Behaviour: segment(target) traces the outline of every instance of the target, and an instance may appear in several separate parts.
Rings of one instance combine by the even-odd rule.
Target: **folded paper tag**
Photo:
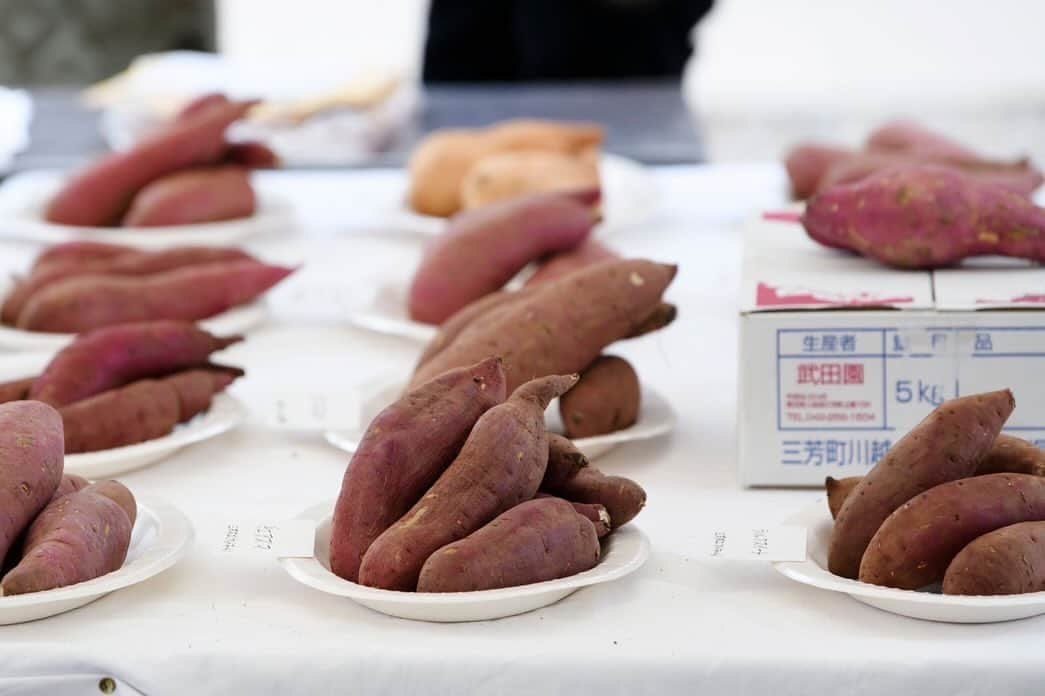
[[[700,541],[702,554],[706,552],[711,559],[736,560],[791,561],[798,562],[805,561],[807,557],[807,531],[804,527],[792,526],[766,526],[751,528],[730,527],[711,529]]]
[[[269,427],[287,430],[303,430],[352,429],[358,427],[359,415],[359,399],[355,393],[333,393],[279,392],[281,393],[251,394],[248,399],[253,416]]]
[[[224,554],[235,553],[258,553],[285,558],[313,556],[314,550],[316,522],[312,520],[291,520],[280,522],[230,522],[225,525],[224,532],[218,543],[218,551]]]

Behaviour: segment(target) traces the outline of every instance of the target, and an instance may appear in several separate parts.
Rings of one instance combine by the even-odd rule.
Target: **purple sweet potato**
[[[801,220],[810,237],[829,246],[845,247],[887,265],[899,268],[928,269],[952,266],[968,257],[994,254],[1045,262],[1045,210],[1036,206],[1027,198],[999,186],[974,179],[957,171],[937,166],[916,166],[884,171],[848,185],[836,186],[810,199]]]
[[[502,287],[528,264],[548,254],[577,247],[590,234],[594,221],[591,209],[566,193],[541,193],[505,200],[455,216],[446,231],[429,246],[413,279],[408,300],[410,316],[417,321],[439,324],[470,303]]]
[[[790,180],[792,194],[795,199],[804,200],[821,189],[821,179],[831,167],[851,156],[852,151],[845,148],[808,143],[802,143],[789,151],[785,158],[785,166]]]
[[[79,333],[106,326],[162,319],[195,321],[211,317],[236,306],[250,302],[292,273],[295,269],[249,261],[233,261],[187,267],[143,277],[89,276],[75,277],[58,282],[35,294],[24,307],[16,325],[25,330],[59,333]]]
[[[973,476],[979,463],[988,452],[1015,404],[1011,391],[1004,390],[968,396],[943,403],[895,444],[886,455],[857,485],[843,504],[837,515],[830,542],[828,561],[830,572],[840,576],[854,579],[859,575],[861,561],[872,538],[887,517],[917,495],[940,484]]]
[[[256,211],[256,199],[247,168],[239,165],[224,164],[220,166],[200,167],[178,171],[150,182],[136,194],[122,224],[129,227],[148,227],[195,224],[249,217]]]
[[[23,531],[51,499],[61,480],[63,469],[63,426],[59,415],[51,406],[33,401],[17,401],[0,405],[0,563]]]
[[[373,541],[407,512],[433,484],[457,455],[476,421],[482,414],[505,399],[505,377],[499,359],[491,358],[473,366],[452,370],[411,391],[382,411],[370,424],[345,473],[333,516],[330,547],[330,568],[336,575],[357,582],[361,559]]]
[[[169,434],[177,424],[189,420],[209,407],[214,396],[222,391],[241,373],[237,370],[225,368],[202,368],[184,371],[159,379],[146,379],[104,392],[60,409],[65,431],[65,452],[69,454],[104,450],[152,440]]]
[[[559,486],[563,485],[583,468],[589,466],[589,460],[567,437],[554,433],[548,433],[548,447],[549,451],[547,467],[541,485],[541,489],[554,489]]]
[[[1013,524],[987,533],[975,539],[963,548],[950,562],[943,577],[942,590],[944,594],[957,595],[1006,595],[1045,591],[1045,520]]]
[[[620,258],[616,253],[604,245],[593,239],[589,238],[578,246],[570,250],[553,254],[540,263],[539,267],[526,281],[526,286],[537,285],[567,275],[577,270],[603,261]]]
[[[592,466],[580,468],[575,475],[563,481],[543,481],[541,487],[542,491],[575,502],[603,505],[608,512],[614,529],[632,521],[646,504],[646,493],[640,485],[632,480],[622,476],[608,476]]]
[[[873,584],[914,590],[941,580],[949,564],[964,547],[978,537],[1000,528],[1021,522],[1045,520],[1045,479],[1024,474],[989,474],[940,484],[914,497],[892,512],[879,527],[863,555],[859,570],[859,580]]]
[[[27,399],[35,378],[31,377],[4,383],[0,383],[0,404]]]
[[[29,393],[30,397],[58,408],[142,378],[164,375],[182,369],[203,365],[212,354],[242,340],[242,336],[219,338],[189,322],[163,320],[137,323],[99,329],[86,333],[55,355],[42,374],[35,380]]]
[[[566,435],[571,438],[584,438],[614,432],[631,426],[637,421],[641,399],[641,390],[638,376],[631,364],[625,359],[610,355],[602,355],[582,372],[578,384],[559,400],[559,408]]]
[[[543,498],[524,502],[504,512],[486,525],[462,539],[451,543],[435,551],[425,562],[420,572],[417,588],[418,592],[469,592],[517,586],[567,577],[592,568],[597,564],[601,551],[595,528],[590,520],[575,511],[568,502],[554,498]]]
[[[839,512],[845,501],[859,483],[862,477],[856,476],[836,479],[828,475],[825,479],[825,487],[829,509],[833,519],[837,518]]]
[[[25,552],[20,562],[4,576],[0,586],[4,595],[16,595],[64,587],[96,578],[118,569],[123,565],[129,548],[133,522],[118,500],[134,499],[128,490],[118,483],[110,481],[91,485],[55,500],[45,508],[30,526],[25,539]]]
[[[45,217],[51,223],[92,227],[117,225],[137,192],[152,181],[171,173],[191,167],[208,165],[217,162],[226,152],[225,132],[229,125],[243,116],[251,106],[252,102],[230,102],[204,109],[194,116],[176,121],[167,128],[144,140],[129,151],[110,154],[72,178],[48,204]]]
[[[503,307],[488,319],[470,324],[446,347],[416,371],[411,384],[420,384],[449,369],[471,364],[490,356],[503,357],[510,391],[535,376],[580,372],[594,361],[608,344],[633,334],[647,323],[651,315],[662,313],[661,296],[674,277],[677,267],[643,260],[607,261],[582,269],[560,279],[534,287],[526,298]]]
[[[34,272],[28,277],[20,281],[4,300],[0,318],[4,324],[14,324],[30,297],[43,288],[65,278],[86,275],[144,276],[183,267],[216,262],[254,260],[251,256],[242,250],[231,248],[186,246],[155,252],[133,251],[106,258],[75,263],[52,265],[46,269]]]
[[[548,446],[543,412],[550,401],[566,391],[576,382],[576,375],[552,375],[533,380],[516,389],[506,401],[480,416],[456,458],[422,498],[399,520],[381,534],[364,554],[359,573],[360,584],[384,589],[410,591],[416,588],[421,567],[432,553],[449,543],[467,536],[516,504],[533,498],[544,475],[548,457]]]

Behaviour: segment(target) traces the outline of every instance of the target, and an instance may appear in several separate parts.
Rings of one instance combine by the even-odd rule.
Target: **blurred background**
[[[125,145],[186,93],[216,87],[244,92],[266,90],[269,98],[300,99],[347,89],[356,95],[351,107],[369,116],[362,137],[358,120],[344,138],[362,138],[332,162],[396,164],[421,132],[449,125],[473,125],[515,115],[605,120],[610,124],[609,147],[647,162],[773,160],[794,140],[813,138],[855,143],[873,125],[895,115],[919,118],[989,153],[1007,155],[1033,148],[1028,154],[1045,160],[1045,55],[1039,34],[1045,23],[1045,4],[1039,0],[948,0],[776,0],[689,0],[529,0],[476,3],[429,0],[298,0],[292,3],[241,0],[1,0],[0,5],[0,84],[31,88],[38,132],[47,134],[46,143],[33,142],[34,164],[47,164],[68,152]],[[92,94],[103,120],[76,133],[58,127],[82,101],[79,89],[122,72],[139,56],[175,51],[217,52],[221,68],[191,52],[115,89]],[[589,91],[561,90],[563,83],[590,85]],[[639,130],[656,131],[657,138],[638,138]],[[495,86],[509,80],[511,90]]]

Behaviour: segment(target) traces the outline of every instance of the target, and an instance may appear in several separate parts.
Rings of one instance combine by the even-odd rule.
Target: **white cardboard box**
[[[940,403],[957,396],[1009,387],[1014,391],[1017,407],[1004,430],[1045,446],[1045,269],[1003,259],[981,259],[976,266],[932,272],[891,270],[866,259],[821,247],[807,237],[800,224],[759,219],[749,222],[745,231],[740,313],[739,472],[744,486],[822,486],[825,476],[863,475],[891,445]]]

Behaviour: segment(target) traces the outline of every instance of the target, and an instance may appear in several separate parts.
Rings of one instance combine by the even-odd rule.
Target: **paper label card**
[[[280,392],[251,395],[249,402],[253,415],[268,427],[287,430],[339,430],[356,428],[359,423],[359,408],[358,397],[354,394],[317,393],[301,392]]]
[[[313,556],[314,552],[316,522],[311,520],[291,520],[279,522],[230,522],[226,524],[217,545],[219,553],[226,554],[256,553],[285,558]]]
[[[701,553],[712,559],[730,560],[794,561],[798,563],[807,559],[807,531],[804,527],[790,526],[764,526],[762,527],[724,527],[711,529],[706,534],[701,536]]]

